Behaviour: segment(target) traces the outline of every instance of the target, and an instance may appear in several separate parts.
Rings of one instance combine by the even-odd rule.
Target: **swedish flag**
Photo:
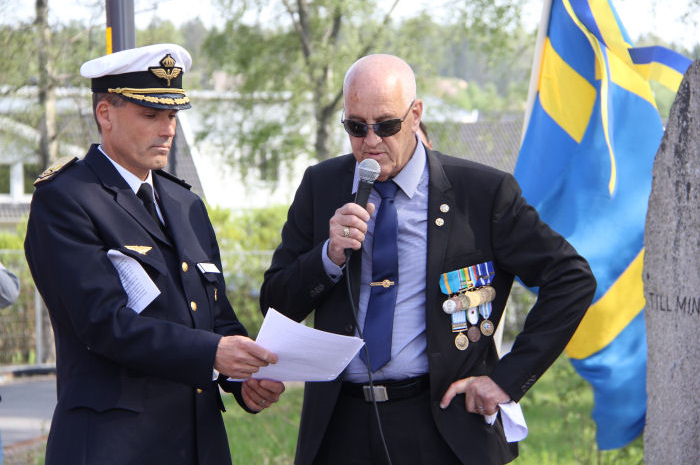
[[[595,406],[592,414],[597,426],[597,440],[600,450],[623,447],[643,431],[646,406],[646,334],[643,316],[644,300],[642,281],[644,223],[651,186],[653,160],[663,134],[663,127],[648,80],[655,79],[675,91],[691,61],[670,50],[659,47],[634,48],[612,4],[607,0],[552,0],[539,48],[534,68],[537,72],[537,86],[515,172],[527,200],[535,206],[544,220],[568,239],[589,262],[597,280],[598,288],[592,305],[566,350],[578,372],[593,385]]]

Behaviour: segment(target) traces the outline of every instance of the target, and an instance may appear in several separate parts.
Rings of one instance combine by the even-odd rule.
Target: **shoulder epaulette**
[[[192,186],[182,179],[178,178],[175,176],[165,171],[161,170],[154,170],[153,172],[164,177],[165,178],[177,183],[189,190]]]
[[[78,157],[72,156],[67,156],[58,160],[51,166],[41,173],[33,183],[35,186],[40,183],[51,179],[58,174],[73,164],[78,160]]]

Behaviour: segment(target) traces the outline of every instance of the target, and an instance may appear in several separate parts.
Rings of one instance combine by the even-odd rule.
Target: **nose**
[[[160,126],[160,136],[165,137],[171,138],[175,136],[177,122],[176,118],[164,118]]]
[[[382,141],[382,138],[375,133],[373,127],[369,125],[368,130],[368,131],[365,137],[364,136],[364,141],[367,145],[374,146],[378,144]]]

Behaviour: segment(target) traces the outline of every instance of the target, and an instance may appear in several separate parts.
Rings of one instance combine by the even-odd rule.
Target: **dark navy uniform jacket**
[[[32,202],[25,244],[28,265],[49,312],[56,340],[58,401],[48,439],[46,464],[230,464],[230,451],[220,411],[223,407],[217,384],[211,381],[215,356],[220,335],[246,335],[226,297],[222,273],[204,272],[196,265],[209,263],[221,270],[218,245],[203,202],[184,183],[163,172],[153,171],[154,185],[168,232],[164,232],[107,158],[93,145],[84,159],[68,164],[50,179],[38,183]],[[113,249],[137,260],[161,292],[140,314],[127,306],[128,298],[116,270],[106,253]],[[239,383],[226,383],[222,375],[219,382],[241,402]]]

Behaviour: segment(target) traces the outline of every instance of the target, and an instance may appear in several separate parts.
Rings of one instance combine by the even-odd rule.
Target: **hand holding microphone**
[[[359,175],[359,182],[354,203],[348,203],[337,209],[334,216],[329,221],[329,239],[328,254],[330,259],[340,267],[345,262],[353,250],[358,250],[362,245],[367,229],[367,224],[374,209],[374,205],[367,203],[374,182],[380,174],[381,169],[378,162],[373,159],[365,159],[359,165],[358,171]]]

